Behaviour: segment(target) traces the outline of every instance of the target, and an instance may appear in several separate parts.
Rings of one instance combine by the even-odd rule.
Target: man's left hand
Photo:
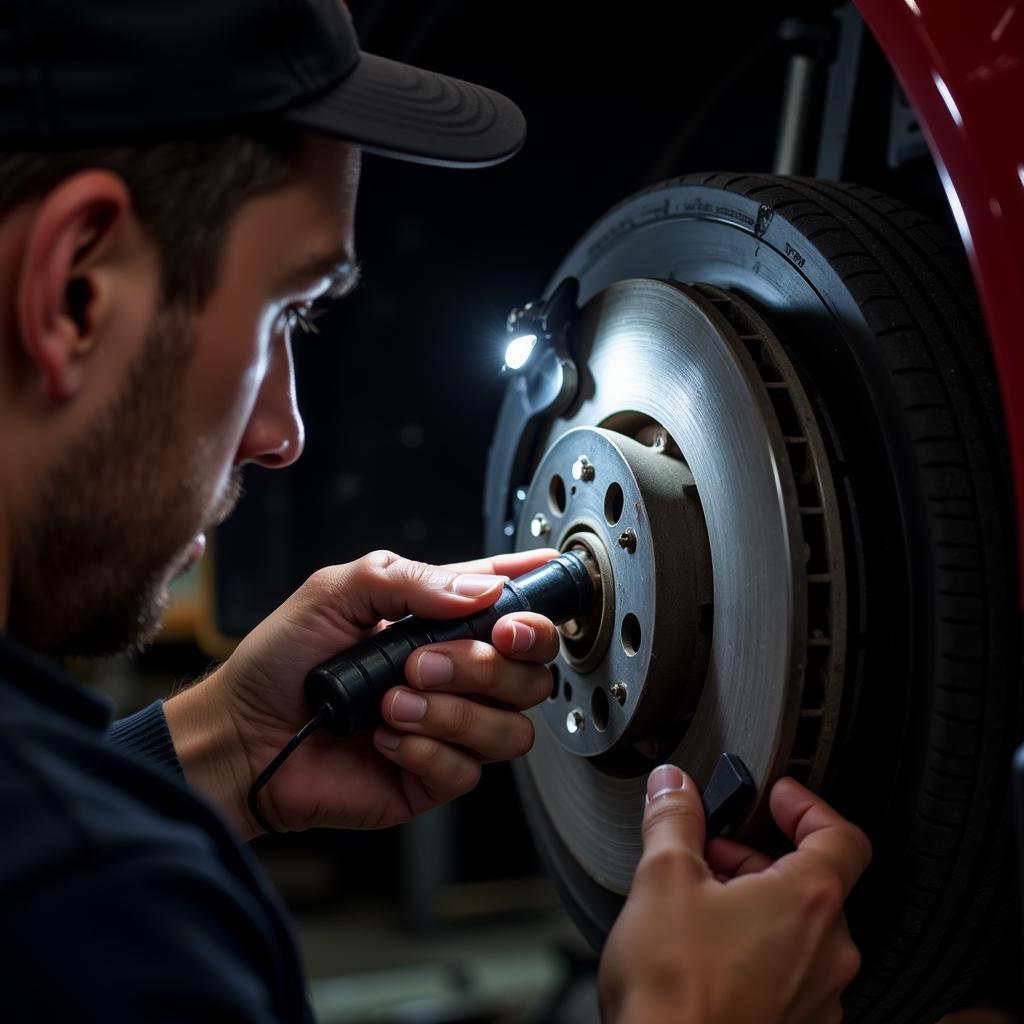
[[[546,664],[556,656],[560,642],[554,625],[544,617],[524,611],[501,618],[492,630],[493,645],[477,641],[455,641],[417,649],[405,664],[406,685],[392,688],[382,699],[384,722],[373,734],[338,737],[322,731],[313,734],[290,757],[261,793],[261,807],[270,824],[280,832],[316,827],[380,828],[394,825],[473,789],[484,763],[522,756],[533,744],[533,725],[521,712],[548,697],[552,683]],[[410,613],[431,618],[457,618],[488,608],[500,596],[503,578],[519,576],[558,554],[550,549],[505,555],[442,568],[412,561],[378,551],[349,564],[321,569],[244,639],[228,660],[206,679],[166,703],[167,721],[187,779],[216,803],[248,837],[260,833],[246,808],[246,795],[254,778],[310,716],[303,694],[305,676],[312,667],[371,635],[375,627]]]

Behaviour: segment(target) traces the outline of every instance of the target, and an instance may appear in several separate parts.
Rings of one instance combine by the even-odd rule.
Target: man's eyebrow
[[[291,291],[307,288],[312,284],[324,279],[330,281],[326,296],[332,298],[341,298],[355,288],[359,281],[361,270],[359,262],[346,249],[327,254],[315,256],[291,271],[282,283],[282,291]]]

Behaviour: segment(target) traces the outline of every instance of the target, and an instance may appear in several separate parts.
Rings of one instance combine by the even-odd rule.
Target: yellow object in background
[[[194,567],[174,581],[171,586],[172,600],[162,619],[160,631],[156,639],[156,643],[194,643],[204,653],[219,660],[228,657],[237,645],[239,638],[226,636],[217,629],[214,602],[213,546],[215,542],[211,536],[203,557]]]

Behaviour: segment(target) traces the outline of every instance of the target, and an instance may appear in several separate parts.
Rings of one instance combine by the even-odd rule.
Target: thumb
[[[667,764],[654,769],[649,776],[647,788],[647,800],[642,827],[644,859],[683,852],[690,854],[682,860],[691,867],[697,880],[706,878],[708,870],[704,858],[705,828],[706,824],[703,804],[696,785],[692,778],[675,765]]]

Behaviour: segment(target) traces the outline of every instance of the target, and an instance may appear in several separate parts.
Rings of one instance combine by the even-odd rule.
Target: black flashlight
[[[322,713],[324,728],[340,736],[371,729],[381,721],[380,703],[387,690],[404,680],[404,663],[413,651],[425,645],[461,639],[477,639],[489,642],[493,625],[505,614],[532,610],[559,624],[586,612],[598,596],[600,584],[596,568],[586,551],[580,547],[565,552],[532,571],[504,584],[503,592],[494,605],[462,619],[430,620],[412,616],[390,625],[366,641],[352,647],[311,670],[305,680],[305,695],[311,713]]]

